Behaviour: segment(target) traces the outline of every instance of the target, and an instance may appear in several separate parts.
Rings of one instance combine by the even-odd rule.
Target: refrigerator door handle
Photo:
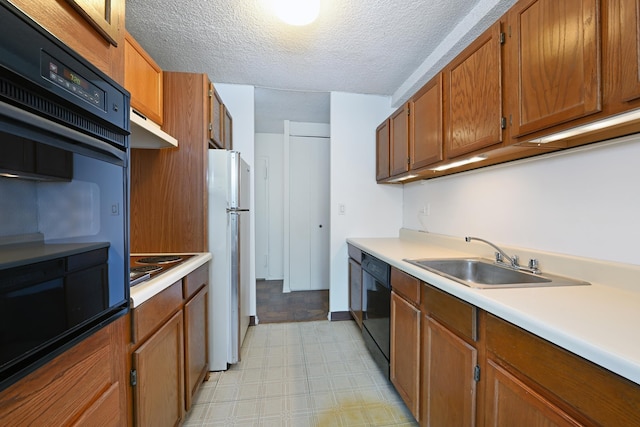
[[[250,210],[248,209],[232,208],[228,208],[225,210],[229,213],[240,212],[247,212]]]

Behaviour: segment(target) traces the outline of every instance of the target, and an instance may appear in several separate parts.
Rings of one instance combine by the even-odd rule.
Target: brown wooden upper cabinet
[[[233,121],[230,111],[223,104],[223,114],[222,118],[223,122],[222,127],[222,132],[223,136],[222,143],[222,148],[229,150],[233,150],[233,131],[232,127]]]
[[[409,103],[406,103],[393,113],[390,118],[390,176],[396,176],[409,171],[409,115],[410,114]]]
[[[640,107],[640,27],[638,19],[640,12],[640,2],[636,0],[605,0],[602,6],[603,38],[602,42],[603,72],[604,111],[610,114]]]
[[[609,7],[607,15],[610,23],[609,28],[609,41],[610,53],[618,55],[618,61],[620,61],[620,69],[621,77],[619,81],[620,85],[621,99],[625,102],[632,101],[640,98],[640,27],[638,19],[640,11],[640,2],[636,0],[609,0],[607,3]],[[619,43],[619,49],[614,45]],[[614,38],[615,34],[619,36]],[[612,31],[617,33],[611,34]]]
[[[67,0],[105,39],[116,47],[120,38],[120,33],[124,27],[124,2],[116,0]]]
[[[377,127],[376,132],[376,181],[382,181],[389,177],[390,167],[390,119],[387,119]]]
[[[601,87],[600,58],[599,0],[521,0],[509,11],[508,45],[510,61],[509,71],[506,75],[507,85],[513,89],[510,93],[511,107],[511,136],[517,137],[601,111],[602,93]]]
[[[124,44],[125,54],[125,87],[131,94],[131,107],[149,119],[159,125],[163,124],[163,71],[150,56],[130,34],[126,31]]]
[[[214,87],[213,83],[209,83],[209,127],[208,125],[209,133],[209,139],[215,148],[224,148],[223,135],[223,103]]]
[[[442,73],[440,73],[419,90],[412,98],[410,102],[410,126],[409,149],[410,169],[413,170],[428,166],[443,160],[443,114],[442,91]]]
[[[457,157],[478,150],[502,143],[504,123],[503,119],[501,70],[502,66],[501,43],[501,23],[497,22],[480,36],[448,65],[444,71],[446,136],[445,137],[445,154],[448,159]]]

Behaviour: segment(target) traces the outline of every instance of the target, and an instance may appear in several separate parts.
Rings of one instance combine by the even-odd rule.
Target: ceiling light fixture
[[[320,8],[320,0],[272,0],[272,5],[276,16],[289,25],[302,26],[310,24],[318,17]]]
[[[436,171],[442,171],[465,165],[472,163],[479,162],[487,159],[487,155],[479,155],[471,158],[458,161],[447,164],[437,167],[430,169]]]

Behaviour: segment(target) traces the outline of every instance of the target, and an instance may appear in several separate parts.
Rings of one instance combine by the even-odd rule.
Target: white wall
[[[284,276],[283,268],[284,262],[283,258],[284,244],[284,205],[283,201],[284,181],[284,148],[283,144],[284,134],[255,133],[256,189],[256,249],[256,277],[271,280],[282,280]],[[263,203],[258,203],[258,191],[266,193],[260,199]],[[265,264],[265,255],[267,259]],[[265,167],[269,168],[265,171]]]
[[[401,185],[377,185],[375,177],[375,128],[393,112],[388,97],[337,92],[331,92],[331,182],[330,186],[331,202],[330,279],[330,312],[348,311],[348,278],[346,237],[384,237],[397,236],[402,222],[402,200],[403,190]],[[339,214],[339,207],[342,203],[346,209],[344,215]]]
[[[251,168],[251,177],[252,189],[250,211],[251,209],[250,264],[250,284],[251,288],[250,303],[250,315],[256,316],[255,273],[255,202],[253,186],[254,180],[254,152],[254,87],[246,85],[225,84],[217,83],[214,85],[223,102],[230,112],[233,119],[233,150],[241,152],[241,156]]]
[[[469,235],[485,238],[495,243],[618,262],[640,265],[640,252],[638,246],[640,239],[640,200],[638,196],[640,145],[640,134],[618,139],[618,143],[602,143],[546,156],[451,176],[407,184],[404,188],[403,226],[412,229],[422,229],[418,216],[419,210],[428,203],[430,215],[423,218],[427,231],[461,237]]]

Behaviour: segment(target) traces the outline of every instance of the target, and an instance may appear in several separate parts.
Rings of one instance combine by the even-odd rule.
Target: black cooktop
[[[184,259],[180,256],[176,255],[164,255],[160,256],[154,256],[142,258],[135,261],[140,264],[166,264],[178,262]]]

